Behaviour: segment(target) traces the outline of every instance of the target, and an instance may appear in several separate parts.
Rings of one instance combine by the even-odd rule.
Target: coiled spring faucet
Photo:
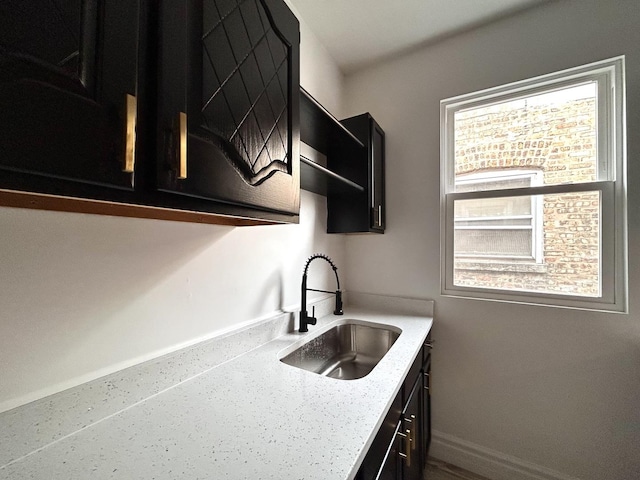
[[[327,255],[321,254],[314,254],[306,262],[303,273],[301,289],[301,300],[300,321],[299,332],[308,332],[308,325],[315,325],[318,320],[314,317],[315,313],[315,307],[313,307],[311,316],[309,316],[306,307],[307,291],[311,291],[334,294],[336,298],[334,315],[343,315],[342,294],[340,288],[340,284],[337,272],[337,268],[331,259]],[[307,274],[310,263],[317,258],[323,259],[329,263],[334,272],[336,278],[337,288],[335,292],[317,289],[307,288]]]

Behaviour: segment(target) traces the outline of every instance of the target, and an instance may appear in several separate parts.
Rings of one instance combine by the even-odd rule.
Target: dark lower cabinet
[[[386,415],[384,420],[367,454],[367,456],[360,469],[356,478],[361,480],[368,479],[385,479],[392,480],[397,478],[397,472],[401,472],[402,466],[398,455],[401,450],[401,444],[399,432],[402,426],[400,420],[403,408],[402,399],[402,392],[399,392]]]
[[[358,478],[373,478],[377,480],[396,480],[402,478],[403,467],[400,454],[401,455],[403,447],[403,443],[402,422],[398,421],[395,428],[392,441],[388,444],[382,464],[377,474],[372,477],[363,476]]]
[[[356,476],[356,480],[422,480],[424,468],[426,464],[431,434],[430,427],[430,405],[428,377],[430,370],[430,342],[428,338],[422,350],[417,356],[404,381],[401,389],[394,400]]]
[[[24,189],[52,193],[51,179],[63,179],[72,183],[84,183],[131,190],[134,184],[138,38],[139,30],[139,0],[49,0],[3,0],[0,4],[0,133],[0,188]]]
[[[402,413],[401,420],[403,435],[404,447],[401,452],[404,480],[422,480],[423,463],[422,458],[424,456],[421,448],[422,444],[421,440],[422,434],[421,421],[422,415],[421,396],[422,380],[420,376],[416,379]]]
[[[157,186],[161,191],[287,214],[299,214],[299,25],[297,19],[282,0],[163,0],[160,7],[159,97],[158,156],[163,159],[157,166]]]
[[[422,412],[421,416],[422,422],[422,435],[421,439],[422,445],[422,452],[428,452],[431,440],[431,412],[430,385],[431,363],[430,355],[428,355],[426,359],[421,372],[422,376]],[[424,454],[423,466],[426,466],[427,456]],[[425,349],[431,348],[426,346]]]

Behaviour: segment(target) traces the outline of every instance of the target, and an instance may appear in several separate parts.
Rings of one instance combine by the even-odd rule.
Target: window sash
[[[573,308],[586,308],[596,310],[610,311],[622,292],[620,279],[616,277],[616,239],[623,233],[615,230],[615,215],[605,215],[604,212],[613,212],[616,195],[616,182],[593,182],[585,184],[573,184],[533,187],[511,190],[453,193],[446,195],[445,206],[445,218],[442,263],[442,294],[453,296],[460,296],[499,301],[513,301],[521,303],[550,305]],[[531,292],[517,292],[481,287],[467,287],[453,284],[455,262],[453,244],[454,229],[446,228],[446,225],[453,225],[454,213],[454,201],[458,199],[499,197],[516,195],[549,194],[583,192],[591,192],[596,191],[600,192],[600,263],[600,297],[588,297],[576,295],[566,295],[555,293]],[[448,241],[452,248],[445,248]]]
[[[628,243],[627,238],[626,155],[624,55],[590,64],[441,101],[441,170],[440,187],[441,209],[441,293],[447,296],[570,308],[575,308],[616,313],[628,313]],[[586,297],[553,293],[517,292],[483,288],[453,286],[454,252],[453,246],[455,227],[453,201],[460,199],[486,198],[507,196],[581,192],[582,191],[600,191],[600,271],[601,297]],[[597,81],[597,181],[580,184],[547,185],[482,192],[455,192],[455,157],[454,116],[457,111],[490,105],[585,83]]]
[[[623,125],[619,125],[618,119],[612,112],[616,109],[623,109],[620,98],[611,94],[615,87],[622,90],[622,74],[616,76],[616,71],[621,68],[623,57],[619,57],[611,61],[598,62],[601,66],[597,67],[593,64],[545,76],[545,80],[535,78],[513,84],[460,96],[441,103],[441,125],[443,129],[441,152],[447,157],[443,164],[443,192],[455,192],[455,137],[454,132],[455,124],[454,117],[456,112],[464,110],[493,105],[506,101],[529,97],[538,94],[596,81],[598,86],[597,101],[597,141],[598,181],[614,180],[621,177],[622,172],[616,161],[616,146],[621,139],[615,135],[623,133]]]

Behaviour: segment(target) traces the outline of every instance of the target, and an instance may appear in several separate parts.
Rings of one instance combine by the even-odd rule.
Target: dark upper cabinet
[[[282,0],[2,0],[0,4],[0,205],[236,225],[249,225],[299,221],[299,22]]]
[[[134,182],[135,140],[139,4],[137,0],[48,0],[3,0],[0,4],[0,138],[0,188],[57,193],[54,178],[76,186],[89,184],[132,190]]]
[[[343,120],[340,122],[363,143],[365,148],[349,145],[330,148],[328,156],[328,166],[330,170],[364,187],[363,192],[352,189],[336,189],[327,193],[327,203],[328,213],[327,228],[329,233],[358,233],[362,232],[385,233],[385,133],[369,113],[360,115]]]
[[[157,188],[165,192],[278,213],[297,215],[299,211],[299,22],[282,0],[187,0],[164,0],[160,5],[159,30],[158,140]]]

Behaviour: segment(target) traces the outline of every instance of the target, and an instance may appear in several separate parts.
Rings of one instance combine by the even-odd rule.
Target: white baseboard
[[[432,438],[429,455],[435,458],[470,471],[493,480],[580,480],[579,478],[568,475],[482,446],[439,431],[432,431]]]

